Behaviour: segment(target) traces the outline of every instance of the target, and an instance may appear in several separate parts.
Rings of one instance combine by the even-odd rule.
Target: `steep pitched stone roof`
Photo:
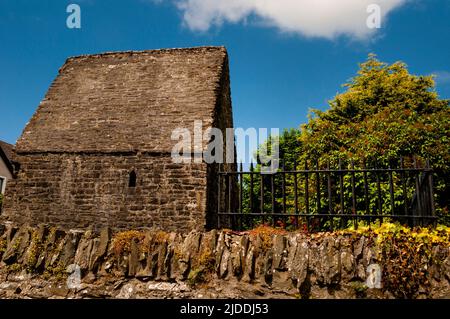
[[[9,161],[10,163],[13,159],[14,151],[14,145],[12,145],[3,141],[0,140],[0,148],[3,152]]]
[[[16,148],[17,153],[36,152],[123,152],[134,151],[157,152],[170,152],[175,142],[171,140],[172,130],[178,127],[186,127],[192,130],[194,120],[204,120],[204,127],[211,126],[224,72],[228,72],[228,59],[226,49],[222,47],[201,47],[197,48],[156,50],[133,52],[115,52],[75,57],[69,58],[63,66],[17,143]]]
[[[14,145],[5,142],[0,140],[0,157],[13,175],[14,171],[12,163],[14,156]]]

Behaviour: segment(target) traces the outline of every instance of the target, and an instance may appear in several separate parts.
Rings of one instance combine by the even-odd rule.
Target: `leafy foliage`
[[[449,100],[440,99],[436,91],[433,76],[417,76],[409,73],[406,65],[400,61],[390,65],[380,61],[372,53],[366,62],[361,64],[357,75],[344,85],[346,91],[337,95],[329,103],[329,109],[325,111],[313,110],[308,117],[308,122],[296,130],[285,131],[279,138],[280,155],[287,169],[298,168],[314,168],[318,160],[318,168],[337,168],[340,160],[343,168],[351,168],[351,163],[360,168],[367,167],[387,168],[400,166],[400,158],[404,158],[403,167],[413,167],[415,158],[419,166],[424,166],[428,158],[434,171],[435,198],[436,210],[441,217],[440,222],[450,224],[448,207],[450,196],[448,189],[450,170],[450,117]],[[279,212],[283,205],[281,190],[282,178],[279,173],[275,178],[276,189],[272,191],[270,177],[264,183],[264,211],[272,211],[270,192],[274,192],[277,199],[275,210]],[[323,195],[319,204],[315,192],[315,186],[318,182],[322,185],[326,185],[326,179],[311,174],[309,182],[310,205],[309,209],[312,214],[317,212],[316,207],[328,207],[327,199]],[[253,180],[253,194],[249,196],[250,178],[246,176],[244,182],[244,212],[250,210],[250,197],[253,196],[253,211],[257,207],[260,196],[260,180]],[[401,185],[403,176],[393,175],[394,197],[394,208],[397,212],[410,203],[406,203]],[[390,206],[388,175],[381,176],[381,201],[382,211],[390,211]],[[291,213],[294,208],[293,176],[287,175],[284,182],[287,186],[286,204]],[[363,176],[359,173],[355,175],[358,211],[364,206]],[[374,212],[379,206],[376,183],[369,178],[370,211]],[[343,179],[344,187],[343,195],[346,202],[351,201],[351,180],[349,175]],[[299,184],[298,205],[300,211],[305,212],[305,190],[303,184]],[[340,191],[337,186],[334,190],[333,211],[339,212],[338,198]],[[269,147],[276,139],[270,138],[265,144],[260,146],[259,152]],[[413,195],[414,187],[410,187],[406,190],[409,200]],[[304,183],[301,179],[297,183]]]
[[[449,182],[450,144],[450,116],[449,101],[439,99],[432,76],[418,76],[410,74],[405,64],[399,61],[391,65],[378,60],[372,53],[366,62],[361,64],[357,76],[344,86],[348,90],[336,96],[330,103],[330,109],[324,112],[316,110],[307,123],[301,127],[301,144],[303,157],[319,158],[326,161],[336,162],[341,158],[350,159],[360,163],[364,160],[366,165],[380,167],[399,166],[399,157],[404,156],[406,166],[412,166],[412,155],[417,155],[422,163],[428,158],[436,171],[435,180],[438,208],[440,213],[448,214],[449,198],[447,188]]]
[[[123,254],[131,252],[131,245],[134,240],[138,244],[140,248],[144,249],[145,243],[144,244],[145,238],[145,233],[139,231],[133,230],[129,230],[131,231],[126,231],[118,233],[114,236],[113,241],[113,249],[116,255],[119,256]]]
[[[428,289],[430,285],[428,273],[430,265],[439,265],[443,260],[437,260],[432,250],[440,247],[447,250],[450,246],[450,228],[443,225],[438,225],[435,229],[425,228],[418,228],[412,229],[396,223],[387,222],[380,225],[374,223],[370,224],[364,223],[360,223],[358,229],[349,229],[341,232],[363,235],[369,238],[374,238],[374,243],[380,255],[379,257],[383,267],[383,283],[384,289],[391,291],[397,298],[414,298],[418,295],[420,288]]]

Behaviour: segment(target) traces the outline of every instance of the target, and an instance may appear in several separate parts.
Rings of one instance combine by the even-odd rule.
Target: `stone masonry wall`
[[[170,155],[143,154],[29,154],[17,156],[21,166],[18,178],[9,182],[1,218],[19,223],[27,223],[31,224],[48,223],[67,229],[72,228],[83,228],[92,225],[97,228],[106,226],[116,229],[124,229],[156,226],[167,231],[188,232],[193,229],[204,229],[206,222],[206,187],[207,173],[206,164],[173,164]],[[137,183],[135,188],[129,188],[129,173],[134,170],[137,175]]]
[[[236,159],[237,159],[234,141],[234,133],[231,140],[234,151],[233,162],[229,163],[227,160],[227,147],[229,147],[226,133],[228,128],[234,128],[233,123],[231,93],[228,64],[228,58],[226,58],[223,65],[223,70],[221,80],[221,90],[218,95],[215,110],[213,127],[220,129],[223,135],[223,163],[220,169],[223,171],[237,171]],[[208,192],[207,211],[211,213],[207,215],[207,229],[213,229],[218,227],[217,213],[218,205],[218,184],[219,178],[218,176],[219,164],[213,163],[208,165],[207,194]],[[226,204],[227,196],[231,194],[231,204],[230,211],[236,211],[237,207],[237,175],[229,176],[231,184],[227,185],[226,179],[222,177],[221,182],[220,207],[224,210]],[[220,226],[225,227],[232,228],[232,222],[230,218],[225,218],[222,216]],[[231,192],[228,192],[228,186],[231,187]]]
[[[71,297],[78,298],[203,298],[228,297],[253,298],[393,298],[395,293],[384,288],[386,277],[377,247],[369,238],[362,236],[328,234],[308,235],[303,234],[271,235],[260,233],[237,234],[214,230],[206,233],[193,231],[186,235],[153,230],[112,233],[107,227],[99,231],[64,231],[42,225],[38,227],[2,225],[0,229],[0,298],[26,298],[30,297],[49,298]],[[450,298],[450,250],[449,246],[435,245],[426,262],[426,285],[418,287],[412,298]]]
[[[223,130],[233,127],[228,58],[225,48],[217,47],[199,48],[109,53],[77,57],[68,59],[17,143],[17,158],[20,168],[17,178],[9,183],[0,220],[32,224],[49,223],[66,229],[109,226],[114,229],[142,228],[155,226],[168,231],[188,232],[193,229],[201,230],[216,227],[218,164],[173,164],[169,153],[176,142],[170,137],[175,128],[193,129],[194,121],[202,120],[204,130],[212,126]],[[137,174],[137,187],[128,188],[129,173],[134,170]],[[208,140],[202,139],[205,150]]]

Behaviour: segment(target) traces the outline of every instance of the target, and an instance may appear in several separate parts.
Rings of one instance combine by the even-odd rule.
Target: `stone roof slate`
[[[205,128],[212,125],[216,103],[219,95],[222,75],[229,64],[225,47],[199,47],[197,48],[153,50],[147,51],[113,52],[69,58],[60,70],[58,75],[16,144],[17,153],[38,152],[127,152],[131,151],[152,152],[170,152],[175,142],[171,140],[172,130],[178,127],[193,129],[194,120],[203,120]]]
[[[12,162],[14,154],[14,145],[10,144],[0,140],[0,148],[4,153],[9,161],[10,162]]]

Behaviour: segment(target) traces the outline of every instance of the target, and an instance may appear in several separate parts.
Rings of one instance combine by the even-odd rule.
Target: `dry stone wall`
[[[113,233],[108,227],[98,231],[66,231],[41,225],[37,227],[2,225],[0,229],[0,297],[15,298],[37,297],[112,298],[193,298],[197,297],[280,298],[392,298],[394,293],[383,288],[385,279],[382,275],[383,264],[376,247],[369,238],[343,235],[323,234],[315,236],[300,234],[276,235],[270,236],[263,234],[237,234],[215,230],[204,232],[193,231],[186,235],[163,232],[159,230],[132,231]],[[449,247],[435,246],[427,265],[429,286],[419,287],[413,298],[450,298],[450,256]]]

